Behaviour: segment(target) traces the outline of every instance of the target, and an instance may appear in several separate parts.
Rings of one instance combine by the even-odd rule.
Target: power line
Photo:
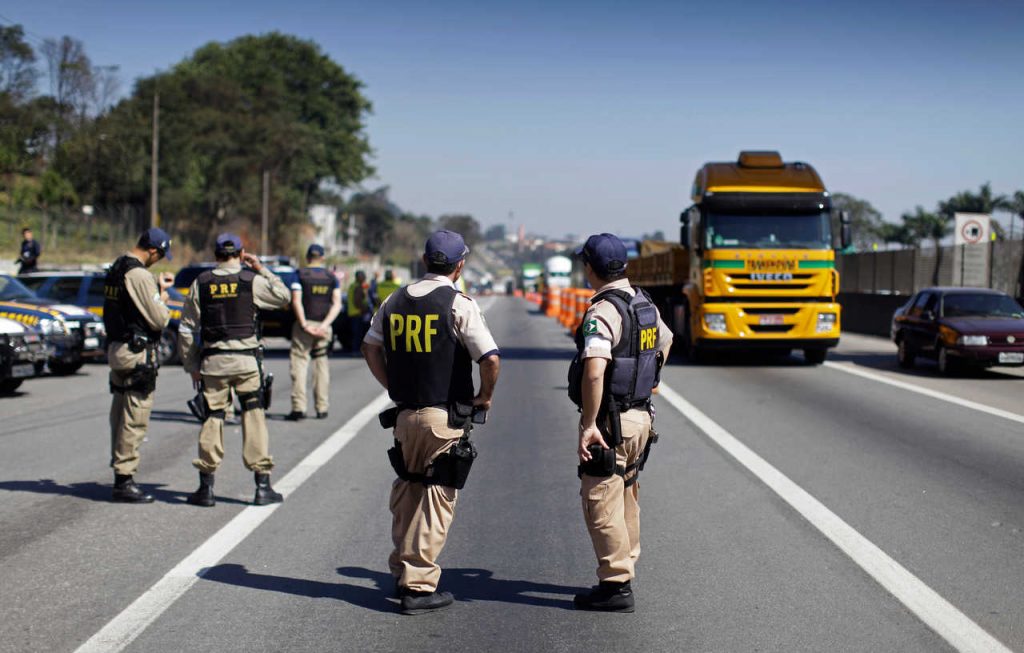
[[[13,20],[2,14],[0,14],[0,20],[5,22],[12,26],[21,26],[25,36],[31,40],[34,40],[38,45],[42,45],[46,40],[47,38],[25,28],[24,25]]]

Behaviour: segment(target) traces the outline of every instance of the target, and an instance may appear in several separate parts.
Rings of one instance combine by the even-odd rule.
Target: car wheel
[[[939,349],[937,359],[939,372],[944,375],[951,376],[955,374],[959,371],[960,367],[957,360],[948,354],[947,348],[939,346]]]
[[[6,379],[1,381],[0,382],[0,394],[6,395],[7,394],[11,394],[17,390],[22,384],[24,379]]]
[[[49,368],[51,373],[58,376],[67,376],[76,373],[83,365],[85,361],[79,360],[72,362],[63,362],[51,361],[49,364]]]
[[[911,368],[914,366],[916,355],[904,337],[901,337],[898,344],[898,351],[897,356],[899,367],[907,369]]]
[[[804,349],[804,358],[807,363],[811,365],[819,365],[825,362],[827,355],[827,348],[815,347],[817,348],[810,348]]]

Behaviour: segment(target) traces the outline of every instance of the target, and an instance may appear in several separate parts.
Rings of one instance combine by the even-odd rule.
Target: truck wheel
[[[900,367],[905,369],[909,369],[913,367],[916,359],[916,354],[907,342],[905,337],[900,337],[898,344],[897,360]]]
[[[5,395],[14,393],[22,384],[24,379],[6,379],[1,381],[0,382],[0,394]]]
[[[58,376],[67,376],[76,373],[83,365],[85,361],[80,360],[72,362],[64,362],[50,361],[49,368],[51,373]]]
[[[804,357],[806,362],[811,365],[819,365],[826,361],[827,353],[827,349],[823,348],[808,348],[804,350]]]

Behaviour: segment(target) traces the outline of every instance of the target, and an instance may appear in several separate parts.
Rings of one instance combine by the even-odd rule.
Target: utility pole
[[[262,213],[261,236],[261,248],[260,253],[265,255],[268,251],[268,237],[269,215],[269,187],[270,179],[268,170],[264,169],[262,179]]]
[[[159,93],[154,93],[153,112],[152,151],[151,174],[151,201],[150,224],[151,227],[159,226],[158,199],[158,176],[159,154]]]

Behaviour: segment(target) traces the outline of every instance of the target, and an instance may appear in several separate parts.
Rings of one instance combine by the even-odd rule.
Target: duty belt
[[[246,355],[255,357],[259,357],[260,353],[260,347],[247,349],[233,350],[218,348],[207,348],[202,350],[201,357],[204,359],[211,356],[222,355]]]

